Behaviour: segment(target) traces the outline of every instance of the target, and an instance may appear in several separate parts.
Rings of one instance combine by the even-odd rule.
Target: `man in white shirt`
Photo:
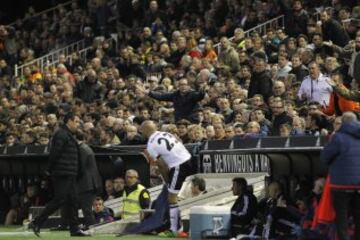
[[[330,96],[333,90],[331,86],[330,86],[328,82],[330,79],[322,74],[318,65],[315,61],[309,64],[309,76],[305,77],[301,84],[300,88],[297,95],[301,101],[313,102],[317,102],[324,107],[328,106],[329,102]]]
[[[189,176],[192,172],[190,158],[191,160],[191,155],[179,139],[170,133],[157,131],[157,125],[152,121],[149,120],[142,123],[140,131],[148,139],[147,148],[145,151],[145,155],[148,160],[156,163],[164,180],[167,184],[169,194],[168,196],[170,212],[170,228],[171,232],[174,236],[178,236],[180,213],[177,201],[177,195],[181,187],[187,176]]]

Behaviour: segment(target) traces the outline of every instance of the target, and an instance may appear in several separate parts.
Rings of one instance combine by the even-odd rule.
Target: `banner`
[[[270,160],[268,156],[264,154],[242,154],[229,151],[230,152],[224,153],[205,153],[199,156],[201,162],[200,167],[202,173],[251,173],[264,172],[269,173],[271,172],[270,165]]]

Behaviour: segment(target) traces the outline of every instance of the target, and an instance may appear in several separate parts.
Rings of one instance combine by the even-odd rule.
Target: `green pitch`
[[[90,237],[70,237],[69,232],[64,231],[58,232],[50,232],[45,230],[41,232],[41,238],[36,237],[33,233],[29,231],[25,231],[21,228],[7,227],[0,227],[0,240],[64,240],[68,239],[99,240],[126,240],[130,239],[135,240],[141,240],[145,239],[152,240],[160,240],[173,239],[171,238],[160,238],[156,236],[146,235],[132,235],[120,237],[115,237],[115,235],[98,235]]]

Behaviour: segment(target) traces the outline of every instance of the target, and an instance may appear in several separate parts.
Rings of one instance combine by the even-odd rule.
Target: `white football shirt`
[[[147,150],[150,156],[156,161],[159,156],[165,161],[169,168],[172,168],[178,166],[183,163],[187,161],[191,158],[191,155],[182,143],[173,135],[169,133],[157,131],[151,135],[148,141],[147,146]]]

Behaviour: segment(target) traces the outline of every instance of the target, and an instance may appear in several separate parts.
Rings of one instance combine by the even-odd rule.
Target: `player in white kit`
[[[144,121],[140,130],[145,137],[148,138],[147,148],[145,152],[146,157],[151,161],[155,161],[163,177],[167,184],[169,193],[168,197],[170,210],[170,221],[171,225],[170,229],[173,234],[177,234],[180,226],[179,222],[180,216],[179,208],[177,202],[177,195],[181,187],[187,176],[189,176],[192,172],[190,158],[191,160],[191,155],[182,143],[173,135],[169,133],[157,131],[157,125],[152,121]]]

